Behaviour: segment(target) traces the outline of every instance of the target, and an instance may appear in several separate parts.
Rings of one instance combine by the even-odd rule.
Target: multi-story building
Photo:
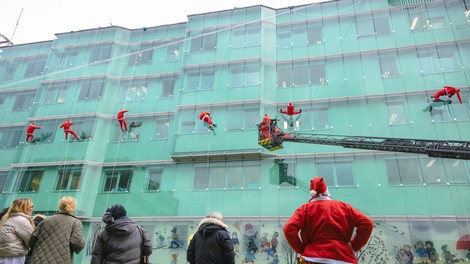
[[[252,238],[258,246],[257,263],[277,263],[292,263],[294,256],[282,236],[282,225],[295,209],[309,199],[308,181],[319,174],[325,178],[334,199],[345,201],[369,215],[377,223],[370,243],[358,255],[361,263],[395,263],[400,249],[409,244],[417,259],[414,245],[431,240],[439,253],[445,243],[453,253],[464,259],[469,241],[463,243],[461,238],[470,232],[470,168],[467,160],[434,158],[419,154],[353,149],[311,144],[285,143],[283,149],[271,152],[259,146],[257,125],[265,114],[278,117],[280,127],[287,133],[306,133],[439,140],[469,140],[470,120],[470,17],[470,0],[340,0],[279,9],[259,5],[188,16],[188,22],[138,29],[113,26],[57,34],[55,40],[2,47],[0,53],[0,204],[5,207],[18,197],[33,198],[37,212],[53,214],[61,196],[70,195],[78,199],[76,215],[84,222],[87,246],[74,262],[88,264],[95,237],[102,226],[101,215],[110,205],[118,203],[127,208],[129,216],[140,223],[152,236],[154,252],[150,259],[153,263],[169,262],[175,257],[184,262],[188,236],[193,233],[200,219],[210,211],[222,211],[233,237],[238,236],[238,263],[246,257],[246,245]],[[453,97],[453,103],[422,111],[432,102],[431,96],[444,85],[461,88],[462,105]],[[59,125],[67,119],[71,120],[80,140],[67,139]],[[36,131],[34,143],[25,143],[25,130],[31,120],[43,128]],[[125,115],[130,130],[122,133],[115,115],[120,109],[130,110]],[[278,112],[290,102],[303,112],[292,119]],[[212,131],[198,118],[201,111],[210,111],[217,127]],[[277,235],[280,241],[274,257],[262,248]],[[173,230],[179,238],[172,237]]]

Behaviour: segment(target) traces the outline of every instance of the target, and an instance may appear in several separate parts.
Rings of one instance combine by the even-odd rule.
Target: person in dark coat
[[[187,252],[187,261],[191,264],[235,264],[235,256],[233,244],[227,230],[227,226],[223,221],[223,217],[221,213],[217,212],[212,212],[200,222],[190,243]]]
[[[106,225],[105,229],[99,234],[95,242],[92,252],[91,264],[112,264],[117,263],[136,264],[140,263],[141,256],[150,256],[152,253],[152,243],[146,231],[126,216],[127,213],[125,209],[122,205],[116,204],[107,209],[102,218],[102,220]]]
[[[33,251],[29,264],[74,264],[73,253],[79,254],[85,245],[83,230],[83,226],[80,220],[72,214],[75,210],[76,206],[76,201],[74,197],[68,196],[64,196],[59,202],[59,212],[56,214],[45,219],[34,229],[29,242],[29,248]]]

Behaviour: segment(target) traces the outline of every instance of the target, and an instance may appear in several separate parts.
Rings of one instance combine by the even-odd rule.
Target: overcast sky
[[[189,15],[256,5],[263,5],[277,9],[292,6],[297,6],[319,2],[319,0],[292,0],[288,1],[274,0],[155,0],[132,0],[128,1],[118,0],[81,0],[77,1],[65,0],[2,0],[3,2],[0,6],[0,33],[16,44],[44,41],[54,39],[54,34],[86,29],[111,26],[111,24],[131,29],[156,26],[181,22],[186,22]]]

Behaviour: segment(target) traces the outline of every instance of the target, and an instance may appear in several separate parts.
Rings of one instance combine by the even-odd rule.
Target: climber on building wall
[[[209,129],[214,130],[213,127],[217,127],[217,126],[211,119],[211,114],[208,112],[204,111],[200,113],[199,119],[204,121],[209,127]]]
[[[73,135],[77,141],[79,138],[75,132],[71,129],[71,127],[73,124],[70,120],[66,120],[65,122],[61,124],[60,128],[63,128],[65,133],[65,137],[66,141],[68,139],[68,135],[69,133]]]
[[[31,142],[33,141],[34,137],[34,130],[43,128],[34,124],[36,123],[32,122],[31,122],[27,129],[26,134],[26,142],[32,143]]]
[[[117,114],[117,120],[119,121],[120,129],[124,132],[128,130],[127,125],[127,123],[124,118],[124,113],[128,112],[131,110],[120,109],[120,110]]]

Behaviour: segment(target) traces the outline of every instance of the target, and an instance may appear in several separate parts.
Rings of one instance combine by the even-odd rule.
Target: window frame
[[[105,170],[104,174],[103,187],[102,189],[101,189],[103,193],[130,193],[131,189],[131,185],[133,174],[133,170],[131,169],[120,169],[118,170]],[[127,187],[120,187],[119,184],[120,186],[122,180],[121,178],[124,173],[128,173],[127,177],[128,177],[127,181],[124,177],[124,179],[126,186]],[[116,180],[115,181],[111,178],[116,178]],[[118,189],[120,188],[124,188],[122,190]],[[108,179],[111,179],[111,181],[108,181]],[[108,185],[109,182],[109,186]]]
[[[55,191],[80,191],[83,175],[83,167],[65,167],[67,168],[59,169],[57,172],[57,181],[55,187]],[[62,186],[61,182],[63,183],[62,179],[64,175],[68,175],[67,182],[65,188],[58,189],[60,184]],[[73,185],[77,176],[78,174],[78,186],[74,189],[72,189],[72,185]]]
[[[17,178],[15,182],[14,191],[12,192],[19,193],[32,192],[34,193],[39,191],[41,184],[42,179],[44,175],[44,170],[42,169],[26,169],[26,170],[18,172]],[[33,188],[34,181],[35,176],[39,178],[36,189]],[[38,175],[35,174],[38,173]]]

